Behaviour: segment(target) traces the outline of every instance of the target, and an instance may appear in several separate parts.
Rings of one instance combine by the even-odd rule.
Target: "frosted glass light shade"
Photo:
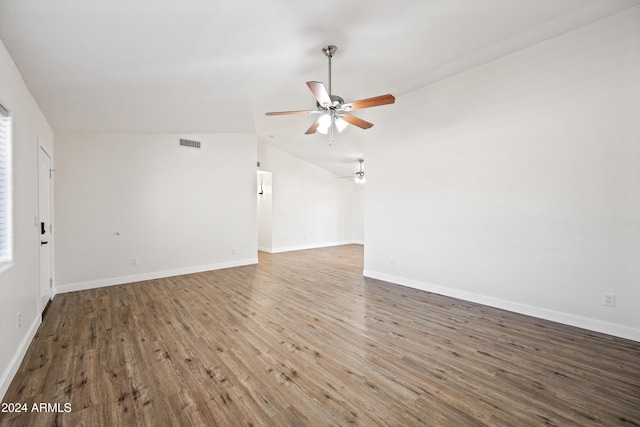
[[[317,131],[323,134],[327,134],[328,130],[331,125],[331,117],[327,114],[323,114],[318,120],[318,126]]]
[[[348,125],[349,124],[343,117],[339,116],[335,119],[335,124],[338,131],[338,132],[342,132]]]

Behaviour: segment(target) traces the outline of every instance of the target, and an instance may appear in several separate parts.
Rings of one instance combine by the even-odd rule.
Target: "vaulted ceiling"
[[[342,175],[358,170],[356,159],[365,155],[367,131],[351,127],[341,134],[330,149],[325,135],[303,135],[314,119],[306,115],[266,117],[265,111],[312,109],[316,105],[305,81],[327,81],[327,62],[321,48],[331,43],[339,47],[333,62],[333,91],[348,101],[388,93],[398,96],[411,91],[639,4],[640,0],[408,0],[397,2],[374,0],[327,0],[319,2],[292,0],[237,0],[230,2],[203,0],[122,0],[100,1],[72,0],[0,0],[0,35],[51,126],[57,132],[112,132],[177,133],[252,132],[264,141]],[[367,120],[368,111],[363,109],[355,115]],[[394,126],[378,119],[375,126]]]

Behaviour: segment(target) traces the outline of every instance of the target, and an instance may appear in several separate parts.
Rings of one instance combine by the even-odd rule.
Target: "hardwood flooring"
[[[10,426],[484,426],[640,426],[640,343],[574,328],[362,277],[363,254],[361,245],[347,246],[277,254],[259,253],[260,264],[58,295],[53,302],[3,402],[28,403],[28,413],[0,413],[0,426]],[[31,412],[33,403],[60,404],[56,412]],[[64,404],[70,404],[70,412],[64,412]]]

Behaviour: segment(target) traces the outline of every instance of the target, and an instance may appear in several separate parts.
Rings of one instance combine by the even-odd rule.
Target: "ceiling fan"
[[[339,133],[343,130],[350,124],[365,129],[371,128],[373,124],[350,114],[350,111],[395,103],[395,96],[388,94],[346,103],[342,97],[331,93],[331,60],[337,49],[335,45],[330,45],[323,48],[322,51],[327,57],[329,70],[328,77],[328,90],[322,82],[310,81],[306,83],[316,99],[316,110],[305,110],[274,112],[266,112],[267,116],[302,114],[322,114],[308,129],[304,134],[312,134],[317,131],[324,134],[330,133],[330,141],[333,141],[334,127]]]
[[[364,159],[359,159],[359,170],[352,175],[340,177],[341,178],[348,178],[353,179],[355,183],[359,184],[363,184],[366,183],[365,173],[364,172],[363,167]]]

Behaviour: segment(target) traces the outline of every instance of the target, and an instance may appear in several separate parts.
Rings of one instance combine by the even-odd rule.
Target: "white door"
[[[40,311],[43,311],[52,296],[52,227],[51,220],[52,216],[51,199],[51,187],[52,182],[51,177],[52,172],[51,167],[51,157],[43,147],[39,147],[39,220],[38,229],[40,249]]]

